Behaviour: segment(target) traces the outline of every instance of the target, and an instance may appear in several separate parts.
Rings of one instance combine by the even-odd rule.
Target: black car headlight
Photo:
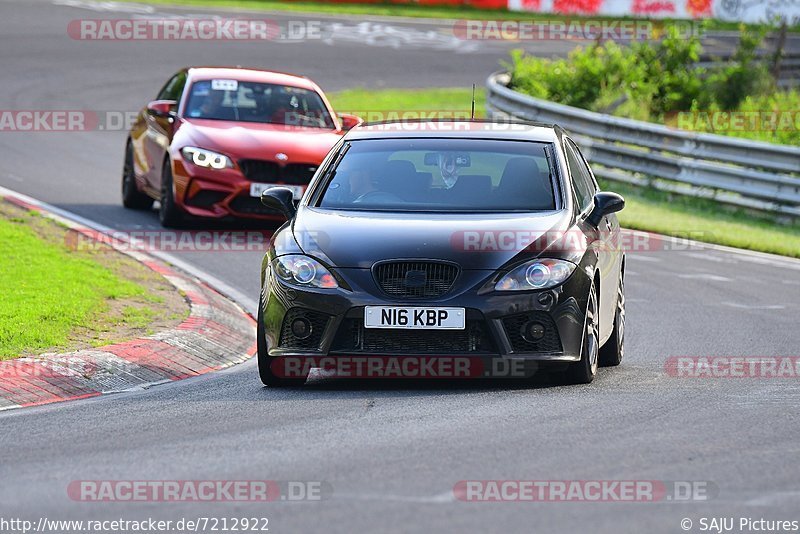
[[[222,154],[201,148],[193,147],[185,147],[180,150],[183,157],[194,164],[201,167],[217,169],[232,168],[233,164],[230,158]]]
[[[335,278],[326,267],[316,260],[308,256],[302,255],[285,255],[277,257],[273,260],[272,265],[275,274],[282,280],[290,284],[306,287],[313,287],[329,289],[340,287]]]
[[[577,267],[574,263],[565,260],[553,259],[537,259],[525,263],[513,269],[499,280],[495,285],[495,291],[512,291],[545,289],[556,286],[567,280]]]

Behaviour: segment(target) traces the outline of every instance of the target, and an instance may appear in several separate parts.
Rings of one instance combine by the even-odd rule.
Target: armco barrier
[[[649,186],[678,194],[710,198],[722,203],[770,213],[782,218],[800,218],[800,148],[717,135],[684,131],[661,125],[621,118],[554,103],[519,93],[508,88],[509,75],[496,72],[487,79],[487,111],[490,117],[513,117],[562,125],[581,147],[597,176],[609,180]]]
[[[777,82],[779,87],[788,89],[800,87],[800,52],[794,51],[784,52],[781,59],[779,71],[777,74]],[[702,56],[696,66],[710,69],[724,65],[733,59],[733,53],[714,56],[710,55]],[[756,62],[772,67],[774,59],[768,51],[762,51],[757,55]],[[767,50],[773,50],[772,45],[767,45]]]

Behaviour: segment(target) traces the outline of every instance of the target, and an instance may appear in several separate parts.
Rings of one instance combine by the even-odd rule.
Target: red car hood
[[[277,153],[285,153],[289,158],[282,163],[319,163],[344,133],[338,131],[313,128],[301,128],[283,125],[209,120],[185,119],[176,134],[176,141],[182,146],[195,146],[224,153],[235,159],[251,159],[274,160]]]

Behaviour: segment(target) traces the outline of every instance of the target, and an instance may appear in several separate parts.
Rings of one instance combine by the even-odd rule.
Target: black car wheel
[[[166,158],[162,171],[161,189],[159,215],[159,219],[163,227],[178,227],[182,221],[182,215],[175,203],[174,194],[174,189],[170,161]]]
[[[614,319],[614,328],[610,337],[605,344],[600,350],[600,366],[616,366],[620,364],[624,355],[625,310],[624,274],[621,268],[618,286],[617,304]]]
[[[143,210],[151,208],[154,201],[147,195],[139,191],[136,184],[133,160],[133,148],[130,139],[126,145],[123,169],[122,178],[122,200],[124,208]]]
[[[278,357],[271,357],[268,355],[265,332],[263,322],[263,315],[261,303],[259,303],[259,308],[257,326],[257,353],[259,374],[262,382],[265,386],[274,387],[283,387],[302,386],[306,380],[307,376],[296,378],[284,378],[276,375],[272,366],[277,363]]]
[[[599,356],[599,313],[596,284],[593,281],[589,293],[586,313],[582,347],[581,354],[581,361],[569,365],[565,377],[568,383],[573,384],[584,384],[592,382],[597,371]]]

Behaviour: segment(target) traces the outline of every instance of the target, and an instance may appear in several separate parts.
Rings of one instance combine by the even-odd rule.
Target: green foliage
[[[698,62],[702,51],[702,46],[697,34],[692,34],[688,39],[681,35],[677,27],[670,27],[665,38],[654,46],[647,42],[636,43],[632,49],[633,53],[644,60],[644,83],[655,85],[655,92],[650,103],[651,113],[658,115],[682,109],[688,109],[694,101],[698,99],[702,92],[705,69],[691,67]]]
[[[677,26],[667,27],[664,37],[657,41],[641,41],[624,48],[611,41],[576,49],[565,59],[546,59],[529,56],[520,51],[512,52],[510,61],[503,64],[511,74],[511,87],[532,96],[591,110],[641,120],[660,122],[677,113],[691,110],[716,111],[776,111],[797,110],[798,92],[779,92],[766,64],[757,62],[757,52],[766,32],[764,28],[754,29],[742,26],[740,42],[731,60],[723,66],[707,69],[697,65],[704,50],[697,34],[684,35]],[[778,131],[761,128],[756,130],[733,130],[716,132],[775,142],[800,144],[800,128],[786,128]]]
[[[763,39],[765,33],[763,30],[757,31],[745,31],[743,26],[741,34],[740,43],[730,63],[710,75],[708,80],[713,97],[712,102],[716,104],[723,110],[736,110],[747,97],[754,95],[762,95],[775,91],[775,83],[766,65],[756,63],[757,50]]]
[[[777,91],[747,96],[739,104],[734,112],[729,115],[732,123],[738,123],[742,125],[730,131],[714,129],[714,123],[710,119],[717,111],[725,111],[716,103],[708,107],[705,114],[696,114],[700,110],[695,106],[692,111],[690,129],[695,131],[737,136],[749,139],[796,146],[800,145],[800,92],[793,90],[791,91]]]

